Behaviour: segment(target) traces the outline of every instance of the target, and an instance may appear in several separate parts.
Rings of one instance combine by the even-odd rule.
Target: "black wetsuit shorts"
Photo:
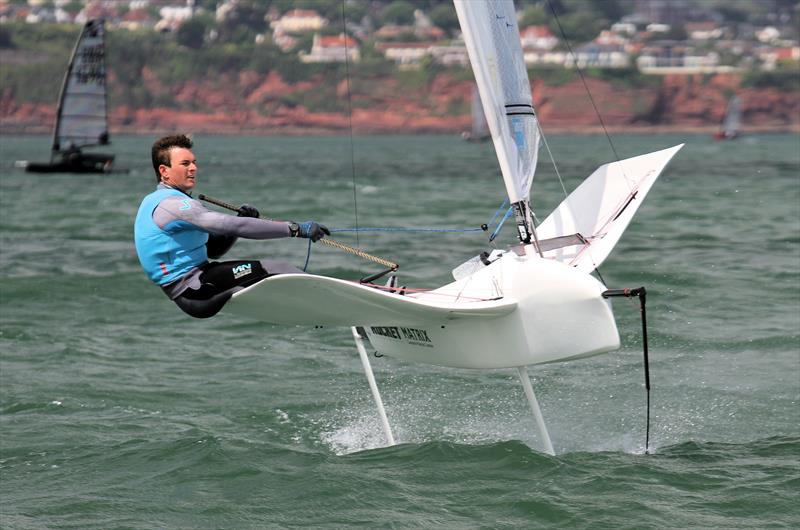
[[[217,314],[234,293],[268,277],[271,275],[258,260],[243,260],[238,261],[210,262],[201,266],[200,289],[186,289],[174,301],[184,312],[195,318],[208,318]]]

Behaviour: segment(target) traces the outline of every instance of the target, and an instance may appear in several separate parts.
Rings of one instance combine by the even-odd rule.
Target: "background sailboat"
[[[107,94],[105,56],[105,29],[103,20],[90,20],[85,25],[78,39],[65,75],[60,93],[50,161],[42,163],[30,162],[25,166],[28,172],[54,172],[99,173],[112,171],[114,154],[86,153],[83,149],[95,146],[109,144],[107,112]]]
[[[724,117],[720,126],[720,130],[714,135],[715,139],[722,140],[734,139],[738,137],[740,133],[741,121],[741,116],[740,101],[738,97],[734,95],[729,99]]]
[[[462,132],[462,138],[468,141],[479,142],[487,141],[491,137],[478,90],[477,85],[473,86],[471,101],[471,130]]]

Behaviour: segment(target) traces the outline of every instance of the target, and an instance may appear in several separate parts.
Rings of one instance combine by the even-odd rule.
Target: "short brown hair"
[[[193,141],[186,134],[178,134],[163,137],[157,140],[153,145],[151,151],[151,157],[154,170],[157,178],[157,182],[162,181],[158,167],[163,164],[170,167],[170,150],[175,147],[190,149],[193,147]]]

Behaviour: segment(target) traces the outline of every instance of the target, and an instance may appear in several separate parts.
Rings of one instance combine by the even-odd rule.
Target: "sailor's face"
[[[162,182],[172,187],[186,192],[192,189],[195,185],[197,166],[197,162],[191,150],[185,148],[175,147],[170,150],[170,166],[160,165],[159,170]]]

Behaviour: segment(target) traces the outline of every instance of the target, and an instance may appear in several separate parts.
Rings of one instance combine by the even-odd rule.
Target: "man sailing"
[[[238,237],[253,239],[271,239],[287,237],[302,237],[316,241],[331,233],[325,226],[313,221],[298,223],[259,219],[258,209],[245,204],[240,207],[238,217],[208,210],[203,204],[192,198],[190,192],[195,187],[198,165],[192,150],[193,141],[183,134],[161,137],[152,146],[151,157],[158,184],[155,191],[143,198],[137,214],[134,227],[135,244],[140,263],[151,280],[160,286],[166,295],[188,314],[197,318],[207,318],[216,315],[235,292],[272,275],[283,273],[298,273],[302,271],[288,264],[268,260],[208,261],[220,258],[232,247]]]

